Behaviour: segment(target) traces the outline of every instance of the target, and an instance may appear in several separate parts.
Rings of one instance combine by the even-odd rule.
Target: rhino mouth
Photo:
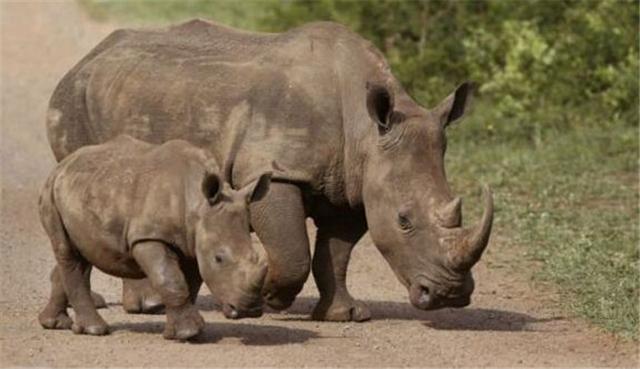
[[[247,308],[239,308],[232,304],[225,303],[222,308],[223,313],[226,318],[230,319],[253,318],[261,317],[263,313],[262,306],[259,305],[255,306],[251,306]]]

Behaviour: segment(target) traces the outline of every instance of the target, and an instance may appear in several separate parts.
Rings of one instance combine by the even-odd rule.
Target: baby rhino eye
[[[215,259],[216,263],[222,263],[223,261],[223,256],[219,253],[215,255]]]
[[[407,215],[400,213],[399,215],[398,213],[398,218],[397,220],[399,225],[401,229],[406,231],[412,229],[412,225]]]

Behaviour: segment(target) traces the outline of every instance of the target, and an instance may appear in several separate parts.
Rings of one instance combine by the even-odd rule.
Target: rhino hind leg
[[[68,320],[64,317],[66,313],[67,299],[75,312],[75,317],[71,327],[74,333],[81,333],[93,335],[103,335],[108,333],[108,327],[106,323],[98,313],[94,305],[86,276],[91,266],[78,252],[75,246],[68,237],[68,233],[63,224],[54,201],[52,190],[55,177],[50,177],[40,198],[40,215],[42,223],[49,237],[57,261],[57,265],[52,274],[52,291],[50,303],[40,315],[39,320],[44,326],[63,327],[68,326]]]
[[[96,292],[92,291],[91,292],[91,297],[93,302],[96,309],[102,309],[107,307],[107,305],[106,301],[102,295]],[[84,274],[85,279],[85,283],[91,288],[90,278],[91,274],[91,267],[88,267]],[[68,302],[68,301],[65,294],[65,301],[67,301],[67,307],[69,307]],[[52,282],[53,284],[53,280],[52,278]],[[53,279],[53,274],[52,277]]]
[[[38,320],[42,327],[46,329],[71,329],[73,322],[67,312],[67,308],[70,306],[61,279],[59,267],[57,266],[52,269],[50,280],[51,282],[51,294],[47,305],[39,315]],[[103,297],[99,294],[91,292],[92,300],[96,308],[106,308],[106,303]],[[88,277],[91,273],[85,273]]]
[[[89,265],[86,261],[75,255],[70,255],[65,253],[57,258],[63,261],[58,263],[62,282],[66,294],[72,307],[75,312],[75,318],[71,328],[74,333],[78,334],[101,335],[109,333],[108,326],[97,311],[93,301],[89,287],[85,282],[84,274]]]
[[[107,307],[107,305],[106,301],[102,295],[93,291],[91,291],[91,297],[93,302],[96,309],[102,309]]]
[[[134,258],[140,267],[144,271],[155,290],[159,292],[166,307],[167,320],[163,336],[167,339],[187,340],[196,336],[203,330],[204,320],[192,302],[192,292],[179,262],[178,257],[165,243],[155,241],[145,241],[134,244],[132,252]]]
[[[354,299],[347,290],[346,283],[346,273],[352,249],[366,231],[366,225],[356,217],[333,217],[325,221],[316,222],[318,228],[315,251],[313,259],[313,275],[320,293],[320,299],[312,314],[312,319],[324,321],[352,321],[361,322],[371,319],[370,309],[363,303]]]
[[[165,306],[163,305],[161,296],[152,286],[151,282],[146,278],[144,279],[123,279],[122,300],[122,304],[125,311],[130,314],[160,314],[164,312]]]
[[[67,312],[68,301],[64,289],[59,272],[59,268],[57,266],[52,269],[50,280],[51,282],[51,292],[49,300],[46,306],[38,316],[39,322],[44,329],[71,329],[73,322]]]
[[[58,257],[59,261],[60,274],[63,286],[68,299],[75,313],[74,321],[71,328],[73,332],[77,334],[103,335],[109,333],[109,327],[97,311],[88,285],[86,284],[84,274],[89,266],[87,262],[74,254],[62,251],[63,255]]]

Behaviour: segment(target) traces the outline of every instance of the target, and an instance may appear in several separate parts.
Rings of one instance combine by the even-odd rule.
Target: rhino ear
[[[389,89],[381,85],[375,84],[367,83],[367,99],[366,103],[368,112],[373,121],[377,124],[378,130],[380,134],[385,134],[392,128],[392,118],[394,107],[394,98]]]
[[[223,188],[223,183],[221,179],[217,174],[213,173],[207,172],[204,176],[202,183],[202,190],[203,194],[207,200],[210,205],[214,205],[220,198],[221,193]]]
[[[474,88],[474,84],[471,82],[465,82],[456,88],[456,90],[437,106],[436,111],[439,116],[441,124],[445,127],[462,117],[470,102]]]
[[[255,180],[250,183],[239,190],[243,194],[246,199],[247,203],[250,203],[262,199],[268,191],[270,186],[272,176],[272,172],[269,171],[262,174]]]

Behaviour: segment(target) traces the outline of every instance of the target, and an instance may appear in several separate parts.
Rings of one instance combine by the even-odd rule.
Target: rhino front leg
[[[264,246],[268,260],[268,271],[263,290],[265,301],[270,307],[279,310],[285,309],[291,305],[307,280],[310,270],[310,259],[309,242],[306,227],[306,218],[301,191],[297,185],[276,182],[271,184],[269,191],[262,199],[252,202],[250,208],[251,224],[258,237]]]
[[[346,285],[346,275],[352,249],[366,231],[366,222],[358,217],[334,217],[316,222],[318,227],[315,251],[313,259],[313,275],[320,293],[320,299],[311,315],[314,320],[337,321],[355,321],[359,322],[369,320],[371,316],[370,309],[363,303],[355,300],[348,291]]]
[[[123,283],[122,292],[122,304],[125,311],[131,314],[158,314],[163,312],[164,308],[160,294],[153,288],[151,283],[147,278],[138,280],[132,279],[122,279]]]
[[[199,271],[197,262],[193,261],[186,261],[181,264],[181,268],[184,274],[186,282],[188,286],[190,295],[190,300],[192,304],[196,304],[197,297],[203,281]]]
[[[181,267],[178,255],[163,243],[156,241],[145,241],[137,243],[133,247],[132,254],[137,263],[147,276],[153,287],[159,293],[166,308],[167,321],[165,326],[164,335],[165,339],[172,339],[185,340],[198,335],[204,326],[204,320],[191,301],[191,291]]]

